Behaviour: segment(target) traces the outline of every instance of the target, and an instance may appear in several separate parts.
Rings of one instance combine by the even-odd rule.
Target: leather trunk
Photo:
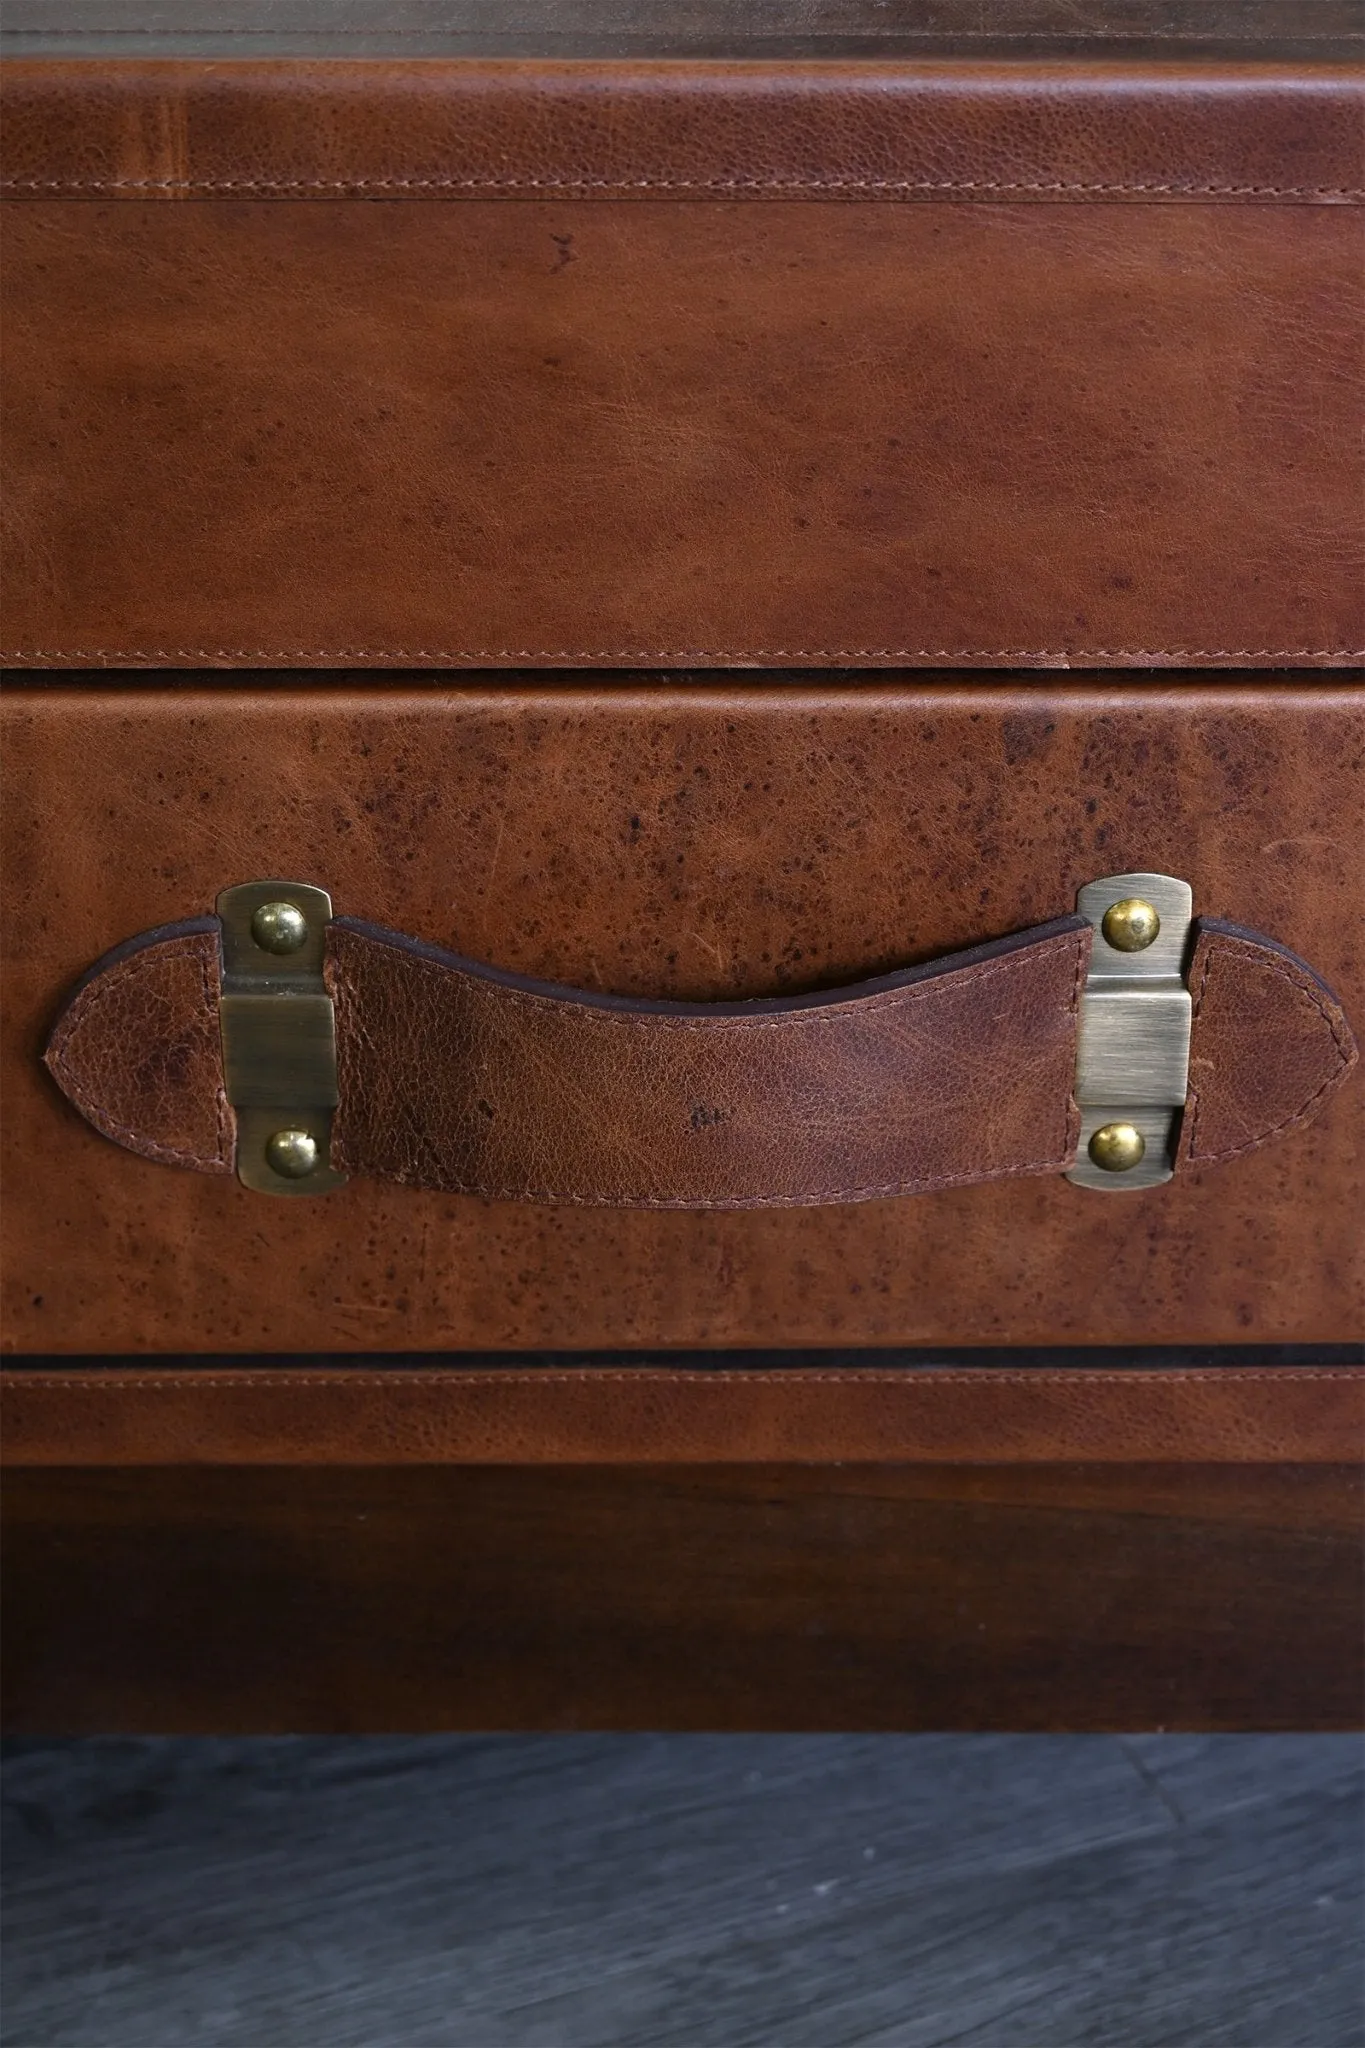
[[[925,10],[875,34],[854,10],[642,30],[628,9],[484,30],[416,7],[327,35],[274,10],[132,37],[115,13],[12,11],[6,70],[5,1332],[13,1456],[42,1464],[778,1458],[1334,1460],[1360,1442],[1361,1104],[1350,1021],[1365,1015],[1359,55],[1332,6],[1119,9],[1081,37],[1070,8]],[[272,1203],[232,1178],[232,1129],[219,1079],[191,1105],[210,1134],[176,1132],[196,1061],[218,1061],[215,903],[248,880],[287,878],[328,889],[351,941],[402,952],[406,992],[473,962],[501,1029],[536,1004],[561,1001],[554,1057],[517,1052],[521,1151],[500,1178],[464,1169],[504,1112],[470,1085],[436,1011],[384,990],[344,1023],[335,1163],[353,1176],[326,1199]],[[1166,872],[1190,882],[1227,990],[1197,1006],[1176,1178],[1122,1196],[1063,1178],[1085,1144],[1068,1083],[1089,932],[1076,893],[1097,877]],[[734,1007],[819,1050],[841,1003],[902,1004],[933,1101],[906,1144],[912,1164],[876,1167],[882,1039],[775,1076],[742,1115],[679,1079],[690,1120],[676,1154],[741,1160],[731,1178],[654,1157],[675,1141],[640,1108],[599,1203],[592,1180],[615,1095],[654,1104],[640,1063],[591,1065],[588,1029],[650,1047],[685,1027],[713,1046]],[[72,1054],[72,990],[124,944],[178,946],[211,1021],[172,1027],[164,989]],[[915,1035],[954,975],[1056,961],[1055,996],[1002,999],[974,1051],[945,1025],[932,1051]],[[1054,1134],[1015,1142],[1021,1073],[1061,1059]]]

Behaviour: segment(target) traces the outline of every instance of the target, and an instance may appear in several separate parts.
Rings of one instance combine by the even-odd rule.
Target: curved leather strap
[[[607,998],[525,981],[343,918],[331,925],[325,975],[336,1006],[340,1096],[334,1156],[340,1170],[505,1199],[611,1206],[724,1207],[849,1202],[999,1177],[1064,1171],[1074,1151],[1076,1122],[1070,1103],[1077,1005],[1090,949],[1090,926],[1076,917],[850,989],[784,1000],[698,1006]]]
[[[498,1199],[620,1206],[704,1208],[848,1202],[1009,1176],[1062,1173],[1073,1161],[1078,1119],[1071,1097],[1078,1005],[1092,934],[1086,919],[1070,917],[854,988],[774,1001],[702,1005],[639,1002],[535,983],[350,918],[329,924],[324,973],[335,1005],[340,1103],[333,1126],[333,1164],[343,1172]],[[221,982],[218,920],[212,918],[151,932],[106,956],[74,991],[53,1032],[45,1060],[63,1092],[100,1132],[147,1158],[213,1172],[232,1172],[236,1122],[225,1093],[217,1011]],[[1303,963],[1271,941],[1210,919],[1199,924],[1190,977],[1194,1008],[1190,1084],[1177,1165],[1231,1158],[1314,1116],[1355,1061],[1354,1041],[1333,995]]]

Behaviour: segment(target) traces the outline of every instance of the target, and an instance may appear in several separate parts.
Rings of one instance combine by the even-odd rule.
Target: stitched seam
[[[675,179],[452,177],[361,176],[341,179],[307,178],[136,178],[46,179],[10,177],[0,181],[0,191],[107,192],[120,190],[194,193],[357,192],[395,190],[473,191],[726,192],[893,192],[1140,196],[1250,197],[1359,199],[1365,196],[1365,189],[1357,187],[1287,187],[1241,184],[1120,183],[1071,181],[994,181],[828,178]]]
[[[135,1128],[120,1122],[93,1099],[85,1113],[98,1130],[128,1143],[129,1149],[154,1160],[206,1171],[230,1161],[224,1090],[216,1090],[215,1115],[218,1149],[213,1159],[147,1138]],[[133,955],[87,987],[68,1010],[52,1049],[54,1058],[68,1075],[71,1071],[66,1049],[72,1035],[82,1025],[90,1011],[124,980],[137,971],[144,955]],[[191,940],[183,938],[164,943],[157,951],[162,958],[197,960],[206,1009],[215,1009],[217,1000],[211,984],[207,960]]]
[[[1336,1086],[1351,1063],[1342,1033],[1315,991],[1285,962],[1274,954],[1252,955],[1258,967],[1269,967],[1288,981],[1297,994],[1310,1002],[1329,1029],[1337,1056],[1337,1066],[1295,1112],[1235,1147],[1200,1155],[1195,1149],[1201,1104],[1198,1090],[1193,1088],[1188,1157],[1213,1163],[1241,1156],[1283,1132],[1311,1119],[1317,1103]],[[1220,953],[1246,958],[1246,949],[1233,941],[1215,938],[1208,944],[1193,1012],[1194,1022],[1200,1015],[1214,957]]]
[[[297,1387],[303,1377],[315,1388],[361,1387],[370,1390],[396,1386],[411,1388],[432,1386],[440,1373],[446,1386],[520,1386],[658,1383],[704,1386],[716,1385],[1033,1386],[1120,1386],[1136,1383],[1145,1391],[1152,1383],[1213,1385],[1360,1384],[1365,1383],[1365,1368],[1318,1369],[1289,1367],[1262,1369],[1230,1367],[1215,1371],[1143,1370],[1108,1373],[1069,1371],[895,1369],[831,1371],[729,1371],[701,1372],[648,1367],[631,1370],[586,1368],[565,1372],[517,1369],[472,1371],[435,1367],[420,1372],[320,1371],[309,1368],[283,1368],[268,1374],[247,1371],[227,1377],[176,1371],[133,1377],[113,1372],[30,1373],[12,1366],[4,1372],[11,1392],[21,1387],[89,1393],[93,1390],[222,1390]]]
[[[1365,648],[1226,650],[1183,648],[1156,650],[1098,649],[814,649],[539,649],[264,649],[156,648],[140,650],[0,650],[0,661],[17,665],[70,661],[245,660],[268,662],[306,660],[332,663],[371,660],[472,662],[506,660],[588,662],[622,659],[652,664],[707,661],[963,659],[1082,662],[1086,661],[1314,659],[1365,660]]]

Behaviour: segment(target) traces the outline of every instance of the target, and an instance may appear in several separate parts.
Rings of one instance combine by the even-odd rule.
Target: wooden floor
[[[1360,1937],[1365,1810],[1361,1744],[1354,1736],[597,1736],[101,1740],[12,1745],[6,1772],[3,2048],[809,2048],[1362,2048],[1365,2024]]]

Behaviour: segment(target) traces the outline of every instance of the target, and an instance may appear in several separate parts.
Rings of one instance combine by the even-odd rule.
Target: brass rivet
[[[1097,1129],[1089,1140],[1088,1151],[1090,1159],[1099,1168],[1108,1172],[1125,1172],[1137,1166],[1145,1156],[1145,1139],[1133,1124],[1124,1122],[1112,1122]]]
[[[314,1171],[318,1163],[318,1146],[313,1136],[306,1131],[298,1129],[283,1129],[272,1134],[265,1145],[265,1156],[270,1167],[279,1176],[292,1179],[306,1178]]]
[[[308,926],[305,917],[294,904],[286,901],[272,901],[259,906],[252,916],[250,930],[255,944],[264,951],[279,955],[297,952],[308,938]]]
[[[1160,932],[1160,917],[1155,907],[1144,899],[1130,898],[1113,903],[1105,913],[1101,927],[1104,938],[1113,949],[1126,953],[1140,952],[1152,944]]]

